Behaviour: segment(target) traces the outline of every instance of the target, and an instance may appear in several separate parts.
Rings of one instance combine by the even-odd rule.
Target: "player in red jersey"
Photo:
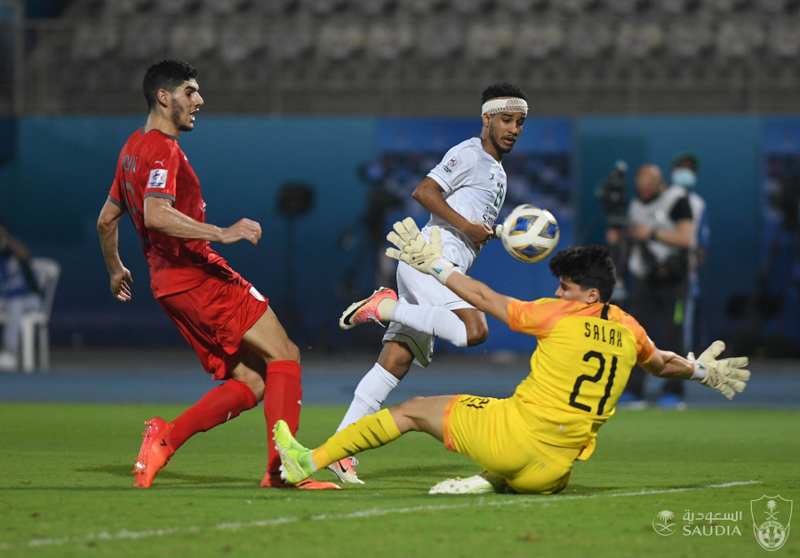
[[[158,416],[145,423],[144,439],[133,471],[136,487],[149,487],[158,471],[165,466],[176,450],[194,434],[208,430],[256,406],[263,399],[268,437],[279,418],[298,428],[302,393],[300,355],[266,301],[254,286],[239,275],[210,246],[211,241],[229,244],[244,240],[256,245],[262,234],[259,223],[246,218],[225,229],[205,223],[205,207],[199,182],[178,142],[181,132],[191,131],[202,103],[194,67],[180,60],[165,60],[148,68],[143,86],[149,109],[146,125],[132,134],[121,151],[114,181],[98,220],[98,233],[109,274],[112,296],[123,302],[131,300],[132,273],[122,265],[118,251],[118,225],[123,214],[128,212],[141,239],[151,275],[151,288],[157,301],[198,354],[206,371],[217,380],[226,380],[169,424]],[[269,454],[263,487],[286,487],[279,475],[280,458],[272,443],[268,442]],[[312,481],[301,489],[339,488],[336,484]]]

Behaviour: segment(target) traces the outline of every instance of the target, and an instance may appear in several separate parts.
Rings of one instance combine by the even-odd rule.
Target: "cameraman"
[[[661,332],[655,344],[675,347],[677,352],[683,353],[683,330],[684,308],[689,282],[689,250],[693,236],[692,213],[686,190],[679,185],[667,186],[657,165],[645,164],[639,168],[636,177],[637,198],[631,201],[628,208],[628,229],[612,228],[607,232],[609,244],[628,243],[628,269],[631,275],[632,298],[630,312],[637,316],[642,326],[655,337]],[[632,373],[620,403],[632,408],[644,408],[644,372],[637,367]],[[657,406],[680,409],[685,407],[683,400],[683,382],[679,380],[667,380]]]

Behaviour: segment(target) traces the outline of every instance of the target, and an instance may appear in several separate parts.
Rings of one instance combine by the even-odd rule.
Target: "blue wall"
[[[198,123],[197,131],[182,135],[181,144],[202,182],[209,222],[226,226],[245,216],[260,221],[265,234],[256,248],[243,244],[216,247],[232,265],[268,295],[282,320],[287,311],[286,222],[275,210],[278,188],[286,181],[306,181],[315,187],[318,201],[312,213],[300,219],[295,234],[298,248],[297,301],[307,337],[330,347],[341,341],[358,344],[358,335],[341,337],[335,322],[349,295],[342,293],[341,278],[359,252],[339,239],[345,228],[359,229],[368,187],[355,174],[359,164],[372,159],[382,150],[407,146],[445,151],[451,145],[476,133],[477,119],[423,121],[363,118],[204,117]],[[134,275],[134,301],[124,305],[111,298],[94,224],[111,182],[119,150],[129,135],[142,124],[141,116],[24,118],[11,128],[17,139],[12,161],[0,165],[0,213],[37,255],[56,257],[64,268],[53,319],[53,338],[56,343],[183,343],[178,334],[154,302],[148,286],[148,273],[134,229],[126,223],[122,228],[120,253]],[[677,151],[692,150],[702,159],[698,190],[711,206],[712,244],[704,280],[713,337],[728,335],[738,324],[725,318],[725,305],[730,294],[752,289],[761,257],[760,202],[762,120],[754,117],[606,117],[573,119],[569,141],[573,143],[576,211],[575,242],[601,241],[605,221],[592,193],[618,159],[625,159],[633,170],[644,161],[658,164],[666,171],[671,158]],[[518,278],[526,275],[498,247],[492,247],[476,266],[475,275],[520,297]],[[518,148],[545,149],[555,140],[538,126],[548,121],[530,119]],[[533,296],[549,295],[546,269],[536,270],[544,287]],[[371,270],[366,270],[358,280],[371,288]],[[405,131],[410,124],[422,129],[411,136]],[[427,138],[427,145],[415,145],[415,138]]]

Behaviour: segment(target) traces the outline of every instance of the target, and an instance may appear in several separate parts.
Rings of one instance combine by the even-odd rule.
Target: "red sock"
[[[211,390],[196,403],[173,421],[174,427],[170,435],[170,440],[175,451],[190,437],[199,432],[204,432],[214,427],[238,416],[241,412],[251,409],[257,405],[258,401],[251,388],[244,383],[234,379],[230,379],[221,385]]]
[[[274,361],[268,364],[267,369],[264,402],[264,406],[269,442],[267,472],[273,475],[279,474],[280,456],[272,440],[275,423],[281,419],[287,423],[292,433],[295,434],[299,425],[302,394],[301,379],[301,367],[298,362],[287,360],[282,361]]]

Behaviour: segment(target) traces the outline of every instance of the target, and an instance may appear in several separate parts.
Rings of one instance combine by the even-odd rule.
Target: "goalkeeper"
[[[556,254],[548,264],[559,284],[554,297],[525,302],[495,292],[484,284],[459,272],[442,254],[439,230],[433,227],[428,245],[410,218],[404,221],[387,237],[398,249],[389,249],[386,254],[432,276],[464,300],[508,325],[512,330],[536,336],[539,343],[531,358],[531,372],[508,400],[466,395],[415,398],[361,419],[336,434],[314,451],[301,447],[281,421],[275,427],[275,440],[282,459],[282,473],[289,483],[298,483],[320,468],[345,457],[389,443],[409,431],[423,431],[443,442],[446,448],[474,459],[485,471],[467,479],[449,479],[434,486],[430,493],[476,493],[510,491],[545,494],[557,493],[567,486],[575,460],[587,460],[593,453],[599,428],[614,414],[615,405],[636,363],[655,376],[699,381],[731,400],[750,377],[746,357],[716,360],[726,346],[717,340],[696,359],[656,348],[636,319],[608,302],[615,286],[615,270],[608,249],[600,246],[571,247]]]

